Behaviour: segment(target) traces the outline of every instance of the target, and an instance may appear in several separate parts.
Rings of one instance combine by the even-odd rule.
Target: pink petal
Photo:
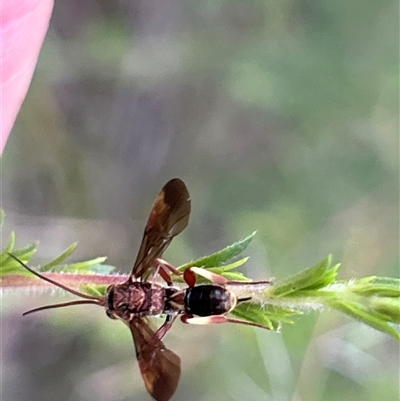
[[[1,95],[0,99],[1,115],[1,125],[0,154],[2,154],[6,141],[14,123],[18,112],[27,92],[34,70],[42,43],[48,27],[53,7],[53,0],[1,0],[0,11],[1,56],[0,61],[0,77]]]

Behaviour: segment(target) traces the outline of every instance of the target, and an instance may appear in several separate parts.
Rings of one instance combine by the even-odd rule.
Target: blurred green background
[[[168,179],[177,176],[185,180],[193,198],[191,224],[164,255],[176,265],[215,251],[257,229],[259,234],[247,253],[251,256],[244,272],[255,279],[287,276],[333,253],[335,262],[343,262],[339,277],[346,279],[370,275],[398,276],[399,252],[399,104],[398,3],[394,1],[326,1],[148,0],[144,1],[76,0],[56,2],[51,24],[29,92],[9,140],[3,158],[2,195],[7,217],[3,238],[15,228],[20,247],[33,240],[41,241],[34,265],[48,261],[77,239],[81,244],[71,261],[104,255],[124,273],[130,270],[153,199]],[[399,399],[399,350],[395,340],[331,311],[299,318],[294,326],[283,326],[282,335],[236,326],[190,327],[177,323],[165,342],[182,357],[183,374],[174,400],[369,401]],[[137,368],[130,332],[123,324],[106,319],[103,311],[90,306],[53,311],[21,318],[21,311],[57,300],[46,295],[38,296],[7,292],[3,297],[2,334],[2,399],[9,401],[108,401],[149,400]]]

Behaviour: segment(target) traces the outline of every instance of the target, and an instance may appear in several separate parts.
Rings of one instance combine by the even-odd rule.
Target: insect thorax
[[[146,282],[129,282],[110,286],[106,294],[107,303],[106,311],[108,316],[116,317],[124,320],[128,320],[135,316],[139,317],[144,316],[158,315],[163,313],[165,304],[165,288],[157,284]]]

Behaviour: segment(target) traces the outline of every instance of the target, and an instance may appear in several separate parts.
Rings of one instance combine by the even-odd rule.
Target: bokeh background
[[[343,262],[339,277],[346,279],[370,275],[398,276],[399,253],[398,32],[398,4],[394,1],[298,0],[294,1],[180,0],[147,1],[76,0],[56,2],[51,24],[30,89],[2,158],[2,203],[7,215],[3,238],[14,228],[20,246],[40,239],[39,251],[32,265],[46,262],[75,241],[81,242],[71,261],[105,255],[122,273],[130,270],[153,199],[164,183],[175,175],[185,180],[191,192],[193,209],[190,225],[164,255],[176,265],[212,252],[258,229],[258,236],[247,252],[251,257],[244,272],[255,279],[285,276],[313,264],[333,252],[335,262]],[[399,399],[399,349],[394,340],[332,311],[300,317],[294,326],[285,325],[281,334],[235,326],[193,327],[176,324],[165,342],[182,357],[183,374],[174,400],[369,401]],[[21,311],[57,299],[52,296],[5,292],[2,299],[2,399],[9,401],[106,401],[151,400],[144,389],[134,357],[131,335],[124,325],[107,319],[102,310],[90,306],[48,312],[21,318]]]

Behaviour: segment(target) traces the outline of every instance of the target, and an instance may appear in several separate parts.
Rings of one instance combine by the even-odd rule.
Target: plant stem
[[[59,273],[42,273],[42,275],[69,287],[78,288],[83,284],[104,285],[108,285],[121,283],[127,280],[128,276],[126,275],[117,275],[87,274]],[[41,280],[33,276],[12,274],[1,277],[0,282],[0,288],[4,289],[8,288],[13,289],[28,287],[54,288],[53,285],[43,280]]]

